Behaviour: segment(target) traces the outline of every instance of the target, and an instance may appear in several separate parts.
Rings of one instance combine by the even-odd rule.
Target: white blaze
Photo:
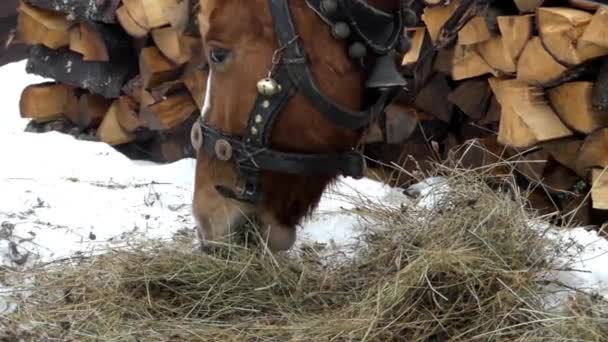
[[[201,116],[203,120],[207,114],[211,109],[212,105],[211,100],[211,95],[210,97],[211,92],[212,82],[211,83],[212,77],[212,73],[210,69],[207,81],[206,94],[205,93],[204,103],[203,107],[201,111]]]

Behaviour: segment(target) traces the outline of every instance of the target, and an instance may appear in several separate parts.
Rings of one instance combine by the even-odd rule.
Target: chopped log
[[[586,176],[585,169],[581,168],[578,162],[578,154],[583,141],[575,138],[569,139],[562,139],[555,141],[553,141],[542,144],[542,148],[548,152],[556,161],[575,172],[577,174],[582,177]]]
[[[453,64],[455,53],[455,48],[444,48],[436,52],[436,56],[433,62],[432,70],[440,72],[446,75],[452,75]],[[421,60],[417,65],[423,64],[425,60]],[[429,77],[431,75],[426,75]]]
[[[445,122],[450,122],[453,115],[453,105],[448,100],[448,96],[452,90],[450,87],[446,76],[438,73],[436,73],[428,82],[424,88],[419,91],[414,102],[415,106],[422,111],[435,117]]]
[[[515,4],[521,13],[526,13],[533,12],[545,2],[545,0],[513,0]]]
[[[107,0],[103,1],[95,0],[24,0],[28,3],[33,6],[44,9],[64,13],[73,18],[90,21],[98,21],[110,24],[116,23],[115,17],[115,13],[120,2],[116,0]]]
[[[454,54],[452,64],[452,76],[453,80],[461,80],[475,77],[490,73],[492,74],[496,71],[489,66],[479,54],[474,46],[457,45],[454,50]]]
[[[115,98],[119,96],[121,88],[128,80],[132,78],[137,71],[137,67],[132,65],[132,61],[129,59],[111,62],[86,62],[82,60],[82,56],[77,53],[66,51],[60,51],[52,50],[40,45],[35,45],[30,50],[30,56],[26,66],[26,72],[53,79],[60,82],[76,87],[86,89],[93,93],[101,95],[107,98]]]
[[[517,79],[528,84],[538,86],[546,86],[558,82],[565,77],[568,70],[566,67],[556,61],[551,54],[548,53],[543,46],[541,40],[538,36],[534,36],[527,43],[519,58],[517,65]]]
[[[514,109],[510,106],[501,106],[501,119],[499,125],[498,138],[498,142],[504,145],[519,148],[527,148],[535,145],[538,141],[533,133],[525,124]]]
[[[138,75],[127,82],[121,89],[124,94],[128,96],[132,99],[137,103],[141,103],[141,98],[142,84],[141,75],[138,74]]]
[[[581,146],[577,156],[577,166],[582,169],[588,169],[594,167],[608,167],[608,149],[608,128],[601,128],[586,137]]]
[[[413,134],[417,127],[418,123],[417,111],[414,107],[393,103],[386,108],[386,115],[384,129],[387,144],[397,144],[405,142]]]
[[[190,17],[191,1],[189,0],[171,0],[169,1],[165,0],[164,7],[164,12],[166,17],[170,23],[170,25],[179,35],[183,35],[187,29],[190,21],[191,21]]]
[[[82,22],[70,30],[70,49],[83,55],[83,61],[109,61],[109,54],[101,35],[97,32],[86,22]]]
[[[497,96],[491,96],[490,103],[487,112],[483,118],[479,120],[479,124],[484,125],[492,124],[500,121],[501,111],[501,106],[496,97]]]
[[[69,45],[69,22],[62,14],[30,6],[22,2],[19,8],[18,24],[17,29],[19,41],[25,44],[32,45],[42,44],[52,49],[57,49]]]
[[[151,130],[169,130],[178,126],[193,116],[197,109],[189,93],[183,92],[169,97],[166,99],[148,106],[142,106],[140,114],[143,119]]]
[[[123,0],[122,3],[127,12],[132,20],[139,26],[143,28],[144,30],[149,31],[150,27],[145,13],[143,1],[139,0]]]
[[[491,34],[486,21],[485,17],[479,16],[475,16],[466,23],[458,33],[458,45],[472,45],[484,42],[491,38]]]
[[[185,92],[187,89],[183,81],[181,80],[175,80],[177,81],[172,81],[164,83],[154,88],[148,89],[148,94],[154,99],[154,103],[161,101],[174,94],[181,92]]]
[[[162,27],[164,28],[153,29],[151,32],[152,37],[155,44],[165,57],[177,65],[187,63],[191,56],[191,49],[186,40],[175,30],[171,27]]]
[[[483,79],[472,79],[463,82],[452,92],[448,95],[448,100],[462,110],[466,114],[474,120],[479,120],[486,116],[492,93],[487,80]]]
[[[120,110],[118,101],[114,101],[107,112],[97,130],[97,136],[99,140],[113,146],[125,144],[133,141],[137,138],[135,135],[124,130],[118,122],[117,117],[118,113]]]
[[[599,111],[608,111],[608,58],[604,58],[597,74],[597,78],[593,86],[592,95],[592,109]]]
[[[460,1],[456,0],[451,2],[446,6],[435,6],[425,7],[422,14],[421,18],[425,25],[428,31],[430,36],[433,43],[436,43],[442,28],[458,7]]]
[[[31,85],[27,86],[22,92],[20,100],[20,114],[22,118],[29,118],[36,122],[43,123],[63,118],[68,104],[68,97],[71,93],[71,87],[60,83],[50,82],[43,82],[45,83]]]
[[[183,69],[174,64],[164,56],[157,47],[152,46],[142,49],[139,59],[139,67],[142,78],[142,84],[144,88],[148,89],[169,81],[176,80],[179,76],[182,70]]]
[[[516,164],[515,169],[527,179],[532,182],[542,182],[546,167],[550,156],[549,153],[541,149],[534,151],[520,156]]]
[[[514,74],[516,71],[516,66],[515,61],[511,56],[511,54],[506,46],[502,37],[495,37],[477,45],[478,53],[491,69],[500,71],[504,74]]]
[[[126,131],[130,133],[136,133],[145,128],[146,124],[144,120],[140,117],[139,112],[138,104],[129,97],[127,96],[121,96],[118,100],[118,109],[116,113],[118,122],[121,127]]]
[[[574,187],[582,179],[570,169],[554,161],[548,164],[546,172],[543,176],[543,184],[550,192],[562,194],[572,192]]]
[[[208,73],[200,68],[192,70],[184,75],[183,80],[198,108],[201,109],[204,104],[204,100],[206,92]]]
[[[602,169],[594,168],[592,171],[592,186],[591,191],[592,205],[594,209],[608,210],[608,169]]]
[[[567,196],[559,196],[558,199],[564,220],[575,226],[590,225],[592,224],[591,199],[583,194],[570,194]]]
[[[594,44],[608,49],[608,6],[603,5],[598,7],[598,8],[587,27],[580,38],[580,40],[589,43]]]
[[[402,66],[413,65],[411,64],[417,63],[421,54],[423,44],[426,33],[426,28],[422,27],[409,29],[408,30],[413,32],[411,39],[411,47],[408,51],[404,56],[402,60]]]
[[[592,82],[584,82],[569,82],[548,90],[547,94],[551,104],[555,111],[566,124],[573,129],[582,133],[589,134],[598,128],[608,126],[608,112],[602,112],[593,110],[591,105],[593,84]]]
[[[502,37],[502,41],[506,51],[505,53],[509,55],[510,59],[516,63],[517,62],[527,43],[532,38],[533,26],[533,15],[524,15],[520,16],[501,16],[497,17],[499,29]]]
[[[572,136],[573,132],[561,121],[556,113],[551,108],[548,104],[541,89],[531,87],[509,86],[507,85],[505,89],[505,107],[512,107],[524,123],[533,133],[536,139],[541,142]]]
[[[554,59],[563,64],[569,66],[575,66],[597,57],[608,55],[608,48],[597,45],[580,39],[586,26],[590,23],[592,16],[590,13],[584,11],[571,8],[559,7],[542,7],[537,9],[537,24],[542,43],[548,53],[550,53]]]
[[[78,101],[78,115],[74,118],[70,120],[82,128],[90,128],[98,126],[102,121],[110,106],[112,101],[98,95],[92,94],[83,94]]]
[[[170,25],[170,21],[164,12],[164,1],[152,0],[139,0],[143,9],[145,16],[147,24],[147,28],[152,29],[161,27],[166,25]]]
[[[117,19],[121,26],[130,36],[138,38],[143,38],[147,36],[149,32],[147,28],[140,25],[135,20],[131,15],[126,6],[122,6],[117,10],[116,15]]]

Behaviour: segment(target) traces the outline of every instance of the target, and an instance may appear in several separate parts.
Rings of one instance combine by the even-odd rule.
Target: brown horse
[[[354,151],[365,129],[365,124],[384,109],[393,90],[404,86],[394,67],[378,66],[381,57],[394,63],[396,57],[390,53],[397,48],[401,53],[407,49],[408,41],[403,32],[404,23],[408,22],[403,0],[324,0],[320,1],[304,0],[201,0],[199,24],[210,69],[205,100],[200,122],[193,127],[193,143],[198,150],[193,210],[201,238],[205,241],[227,242],[243,219],[255,216],[260,223],[261,233],[272,251],[288,250],[295,242],[297,225],[316,207],[324,190],[340,174],[363,177],[361,155]],[[302,70],[306,65],[318,91],[312,98],[298,86],[288,86],[305,78],[306,72],[287,72],[287,65]],[[360,32],[364,38],[366,28],[378,43],[373,54],[374,42],[370,37],[368,46],[348,39]],[[351,21],[332,23],[325,14],[339,15],[349,12]],[[379,22],[357,28],[366,11]],[[362,118],[353,114],[369,104],[369,98],[378,99],[364,114],[370,117]],[[337,107],[319,105],[319,94],[323,95]],[[376,87],[368,85],[375,72],[379,71]],[[291,22],[297,35],[289,36],[287,26]],[[385,30],[373,31],[376,24]],[[398,18],[393,23],[386,18]]]

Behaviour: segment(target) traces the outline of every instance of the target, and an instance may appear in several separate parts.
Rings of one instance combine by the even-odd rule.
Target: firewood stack
[[[395,128],[394,117],[413,116],[419,127],[394,146],[381,145],[379,156],[412,170],[427,159],[442,160],[449,155],[468,167],[483,167],[500,159],[514,161],[505,168],[515,168],[522,185],[537,189],[533,192],[534,206],[552,213],[557,209],[581,223],[602,223],[608,216],[608,172],[604,173],[604,168],[608,167],[608,7],[589,0],[492,0],[481,1],[459,0],[421,0],[419,24],[408,33],[412,39],[412,48],[402,59],[403,73],[412,79],[411,98],[402,98],[392,109],[401,114],[386,117],[385,135]],[[403,155],[414,155],[416,161],[404,159]]]
[[[142,152],[146,159],[167,162],[193,156],[189,135],[190,128],[202,105],[206,80],[201,43],[193,14],[195,2],[186,0],[21,0],[16,38],[30,47],[27,72],[50,78],[54,82],[32,85],[23,90],[20,104],[21,116],[39,124],[62,121],[85,131],[92,131],[94,138],[114,146]]]
[[[366,136],[367,152],[385,163],[394,162],[411,172],[430,160],[456,159],[467,167],[482,167],[505,159],[516,163],[504,164],[506,169],[515,168],[523,185],[535,188],[532,196],[535,207],[552,212],[558,209],[580,223],[595,223],[608,217],[608,173],[602,173],[608,165],[608,8],[590,0],[416,0],[413,5],[421,20],[406,33],[412,37],[412,49],[404,56],[399,56],[403,73],[412,83],[388,109],[385,117]],[[21,101],[21,115],[40,123],[64,120],[84,129],[93,130],[96,138],[119,148],[133,146],[160,161],[170,161],[193,156],[189,141],[189,129],[203,102],[206,78],[200,38],[196,26],[195,0],[22,0],[17,39],[32,46],[26,71],[51,78],[56,82],[31,86],[24,89]],[[399,178],[389,180],[401,186],[411,180]]]

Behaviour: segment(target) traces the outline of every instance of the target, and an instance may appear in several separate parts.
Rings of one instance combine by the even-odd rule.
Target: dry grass
[[[364,243],[354,258],[346,261],[332,256],[323,257],[312,248],[289,255],[271,255],[261,246],[250,248],[232,246],[208,255],[194,252],[188,239],[135,247],[84,260],[77,265],[63,263],[26,275],[34,280],[29,296],[23,296],[19,311],[3,318],[9,339],[91,341],[176,341],[189,340],[222,341],[536,341],[605,341],[608,334],[608,305],[600,299],[583,295],[573,299],[571,306],[561,311],[548,311],[546,305],[547,286],[546,272],[562,266],[555,262],[561,250],[539,229],[530,227],[534,215],[526,211],[523,197],[506,181],[492,191],[477,171],[451,171],[447,173],[448,184],[435,207],[427,210],[412,207],[388,208],[362,202],[357,211],[368,228],[361,238]]]

